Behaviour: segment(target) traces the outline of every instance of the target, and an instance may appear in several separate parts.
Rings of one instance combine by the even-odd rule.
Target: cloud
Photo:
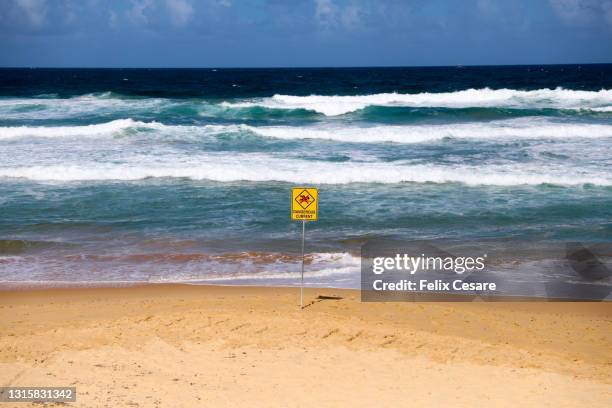
[[[352,5],[348,5],[350,6],[345,7],[341,15],[341,20],[344,26],[349,28],[353,28],[358,27],[361,22],[361,18],[362,12],[359,7]]]
[[[314,0],[315,10],[315,19],[318,25],[324,29],[329,30],[337,28],[352,29],[359,27],[362,16],[362,9],[355,4],[350,4],[343,7],[336,4],[331,0]]]
[[[191,3],[187,0],[132,0],[131,7],[127,10],[126,14],[129,20],[134,24],[142,26],[148,26],[149,28],[158,27],[168,22],[175,27],[183,27],[189,24],[194,14],[194,9]]]
[[[0,0],[0,32],[12,33],[23,35],[37,35],[35,36],[55,34],[57,35],[69,33],[79,25],[79,14],[78,12],[82,5],[88,5],[84,2],[80,3],[67,0]]]
[[[337,8],[334,3],[330,0],[315,0],[315,18],[320,25],[327,27],[331,26],[336,25]]]
[[[119,23],[118,20],[119,18],[116,12],[112,10],[110,10],[108,16],[108,24],[111,29],[115,29],[118,28]]]
[[[481,22],[494,26],[499,30],[503,30],[514,35],[521,35],[529,30],[529,27],[535,23],[532,20],[532,15],[523,3],[517,1],[513,2],[501,0],[476,0],[476,15]]]
[[[127,11],[127,15],[130,20],[134,23],[139,24],[147,24],[149,21],[149,14],[153,5],[153,0],[132,0],[132,7]]]
[[[607,2],[602,8],[604,12],[604,16],[608,25],[612,27],[612,2]]]
[[[548,0],[555,13],[564,21],[571,24],[585,24],[597,21],[602,21],[607,25],[612,27],[612,0]]]
[[[165,4],[167,8],[170,13],[170,17],[173,25],[180,27],[187,25],[191,19],[193,15],[193,8],[191,4],[186,0],[165,0]]]
[[[19,9],[25,16],[27,21],[33,28],[37,28],[41,27],[44,23],[46,18],[47,11],[46,2],[45,0],[15,0],[15,4]]]

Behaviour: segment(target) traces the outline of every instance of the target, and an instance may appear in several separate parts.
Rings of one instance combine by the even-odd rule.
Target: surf
[[[369,106],[398,106],[464,108],[471,107],[555,108],[566,109],[584,109],[606,107],[612,105],[612,90],[604,89],[597,91],[585,91],[560,88],[553,89],[521,90],[504,88],[500,89],[483,88],[475,89],[459,90],[461,91],[433,93],[428,92],[420,93],[386,93],[359,95],[317,95],[301,96],[276,94],[269,98],[263,98],[251,101],[237,102],[232,103],[226,102],[224,106],[239,108],[254,106],[263,106],[268,108],[287,109],[308,109],[329,116],[338,116],[364,109]]]
[[[535,118],[523,118],[503,120],[445,124],[386,125],[376,124],[325,124],[298,126],[253,126],[245,124],[217,125],[171,125],[154,121],[145,122],[127,118],[103,123],[78,126],[32,126],[0,127],[0,139],[37,138],[86,138],[128,136],[140,132],[156,132],[173,140],[196,140],[200,137],[219,135],[250,135],[260,137],[290,140],[315,139],[354,143],[421,143],[441,140],[446,138],[495,140],[512,138],[539,139],[603,138],[612,137],[612,125],[600,123],[570,123],[566,121]]]
[[[133,181],[160,178],[199,180],[226,182],[248,181],[253,182],[273,182],[327,184],[375,183],[389,184],[406,183],[422,183],[508,186],[545,184],[563,186],[578,186],[583,185],[612,186],[612,178],[607,169],[589,170],[542,164],[536,165],[443,165],[376,162],[343,162],[313,161],[281,158],[270,155],[237,153],[230,155],[203,154],[179,158],[172,155],[164,158],[150,157],[141,157],[121,163],[84,162],[65,165],[35,165],[0,168],[0,177],[44,181],[78,182],[95,181]]]

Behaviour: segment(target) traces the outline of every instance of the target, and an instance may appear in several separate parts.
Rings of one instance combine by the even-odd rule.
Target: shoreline
[[[183,281],[177,282],[114,281],[78,282],[54,281],[55,285],[44,286],[49,282],[30,281],[32,282],[20,282],[0,282],[0,293],[46,291],[68,291],[151,287],[160,286],[213,287],[275,289],[300,290],[299,284],[289,285],[267,285],[243,283],[236,284],[216,283],[198,281],[190,282]],[[566,298],[550,298],[543,296],[535,296],[531,297],[518,295],[514,296],[506,295],[473,295],[450,292],[419,291],[407,293],[401,291],[397,293],[391,292],[391,296],[387,297],[385,301],[375,300],[361,301],[365,303],[404,303],[425,302],[429,303],[446,302],[483,302],[502,303],[531,302],[540,303],[544,302],[555,303],[612,303],[612,299]],[[360,296],[362,292],[361,288],[308,285],[304,285],[304,290],[338,290],[355,292]],[[22,285],[25,283],[32,286]]]
[[[126,281],[82,282],[78,282],[76,286],[74,282],[62,281],[54,281],[60,285],[52,286],[43,286],[49,282],[42,283],[37,281],[27,282],[33,286],[20,286],[23,282],[0,282],[0,293],[18,291],[16,292],[59,290],[73,290],[127,288],[158,286],[186,286],[207,287],[264,288],[295,289],[299,290],[299,284],[291,285],[283,285],[241,284],[235,284],[215,283],[198,281],[192,283],[185,281],[152,282],[138,281]],[[311,286],[304,286],[304,289],[322,289],[339,290],[360,291],[360,288],[309,285]],[[8,287],[12,284],[16,285],[13,287]],[[38,282],[39,286],[35,286]]]
[[[299,287],[274,287],[158,284],[115,288],[89,288],[10,291],[0,292],[0,385],[27,386],[31,385],[77,386],[77,406],[171,405],[176,406],[305,406],[313,403],[322,406],[370,405],[421,406],[512,406],[519,397],[525,406],[608,406],[612,396],[612,353],[610,346],[612,303],[606,302],[439,302],[361,303],[357,289],[304,288],[306,309],[299,310]]]

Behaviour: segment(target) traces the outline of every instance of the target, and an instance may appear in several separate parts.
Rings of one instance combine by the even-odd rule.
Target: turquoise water
[[[298,273],[301,226],[289,220],[290,188],[305,183],[319,188],[320,221],[307,225],[307,282],[313,285],[358,287],[359,281],[359,248],[365,241],[381,237],[415,240],[474,242],[503,240],[545,247],[566,242],[611,243],[612,238],[612,91],[610,66],[596,66],[586,73],[576,67],[548,68],[548,77],[522,68],[481,68],[442,75],[433,68],[406,72],[394,70],[326,70],[231,71],[213,85],[211,77],[220,71],[154,72],[109,70],[93,74],[85,70],[1,71],[0,130],[0,279],[6,284],[66,284],[175,281],[188,282],[294,284]],[[345,78],[332,86],[328,78]]]

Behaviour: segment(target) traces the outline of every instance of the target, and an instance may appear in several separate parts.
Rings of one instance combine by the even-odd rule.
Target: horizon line
[[[612,62],[589,62],[587,63],[545,63],[541,64],[537,63],[523,64],[482,64],[466,65],[462,64],[448,65],[366,65],[344,66],[246,66],[196,66],[192,67],[186,66],[126,66],[122,67],[104,66],[0,66],[0,69],[147,69],[151,70],[158,69],[251,69],[349,69],[369,69],[392,68],[468,68],[491,67],[518,67],[541,66],[575,66],[598,65],[612,65]]]

